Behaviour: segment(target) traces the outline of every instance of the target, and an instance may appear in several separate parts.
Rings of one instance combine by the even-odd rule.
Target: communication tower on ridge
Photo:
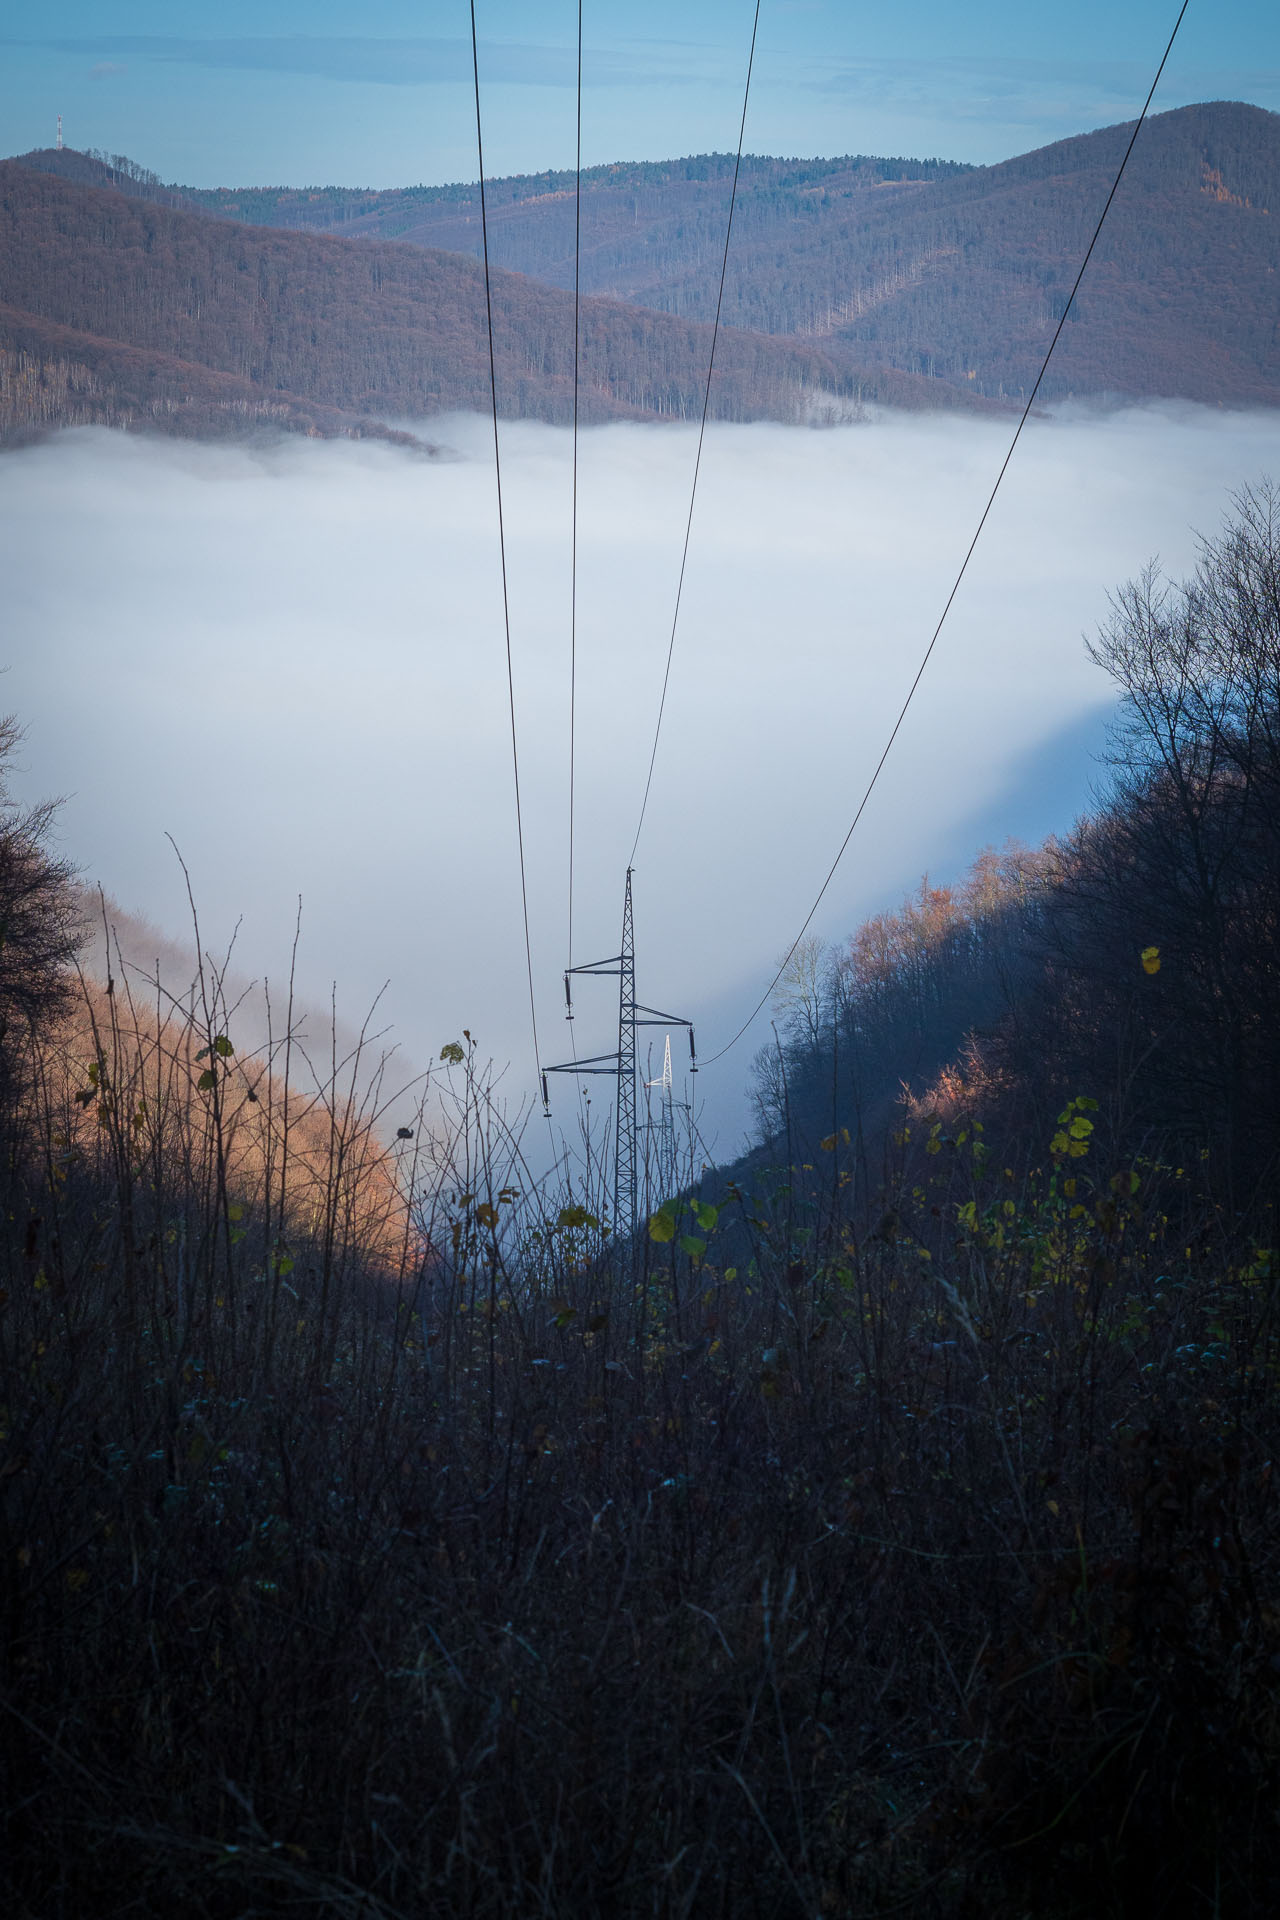
[[[60,151],[63,150],[63,117],[59,112],[57,119],[56,150]]]

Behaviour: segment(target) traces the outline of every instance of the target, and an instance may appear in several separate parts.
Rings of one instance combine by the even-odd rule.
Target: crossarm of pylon
[[[618,1057],[616,1053],[590,1057],[584,1060],[547,1066],[542,1070],[546,1073],[566,1072],[571,1074],[584,1072],[616,1074],[618,1069]],[[608,1065],[596,1064],[607,1061]]]

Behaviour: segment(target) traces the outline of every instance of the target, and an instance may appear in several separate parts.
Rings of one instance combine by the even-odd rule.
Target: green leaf
[[[693,1201],[691,1207],[701,1229],[708,1233],[715,1229],[718,1219],[718,1208],[712,1204]]]
[[[557,1217],[556,1226],[563,1229],[596,1229],[599,1225],[599,1220],[580,1204],[571,1204],[562,1208]]]
[[[217,1075],[213,1069],[207,1069],[198,1077],[197,1088],[203,1091],[211,1090],[216,1084]]]
[[[234,1052],[234,1048],[228,1037],[224,1035],[218,1035],[213,1042],[213,1049],[220,1057],[225,1059],[231,1057]]]
[[[682,1250],[692,1258],[700,1258],[706,1253],[706,1240],[698,1236],[687,1234],[682,1234],[679,1243]]]
[[[675,1237],[675,1216],[664,1207],[650,1217],[649,1232],[651,1240],[660,1244],[670,1243]]]
[[[452,1064],[459,1064],[465,1059],[464,1050],[458,1042],[449,1042],[440,1050],[440,1060]]]

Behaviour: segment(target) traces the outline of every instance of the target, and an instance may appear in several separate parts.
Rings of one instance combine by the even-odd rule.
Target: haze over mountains
[[[203,434],[263,421],[314,432],[385,431],[384,422],[488,404],[478,192],[475,185],[388,191],[172,188],[120,159],[48,151],[0,164],[0,244],[5,262],[0,420],[10,435],[85,421],[155,424]],[[1034,379],[1130,134],[1126,125],[1076,137],[993,167],[865,158],[813,161],[750,159],[743,163],[712,399],[717,418],[790,420],[844,418],[866,400],[899,406],[984,409],[1024,397]],[[1045,397],[1181,398],[1235,406],[1280,403],[1280,115],[1238,103],[1212,103],[1156,116],[1144,127],[1043,390]],[[583,179],[583,406],[585,419],[690,417],[701,405],[732,171],[728,156],[592,169]],[[573,177],[550,173],[489,183],[499,405],[508,416],[566,420],[572,394]]]

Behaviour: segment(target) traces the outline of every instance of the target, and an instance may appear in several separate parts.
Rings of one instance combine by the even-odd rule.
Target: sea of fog
[[[374,442],[202,446],[84,429],[0,458],[3,702],[28,728],[12,789],[23,801],[60,794],[62,850],[122,903],[177,938],[187,925],[185,886],[168,834],[188,865],[208,946],[224,945],[239,921],[238,966],[249,975],[284,974],[301,895],[303,989],[357,1021],[377,993],[407,1062],[422,1066],[465,1027],[500,1065],[512,1107],[534,1092],[491,431],[481,419],[450,416],[429,429],[457,457],[430,461]],[[639,997],[697,1020],[701,1054],[714,1054],[761,994],[826,873],[927,644],[1010,439],[1007,422],[898,416],[829,431],[720,425],[707,434],[663,731],[634,876]],[[953,876],[981,846],[1068,828],[1094,788],[1111,692],[1081,642],[1106,613],[1108,591],[1156,555],[1176,575],[1220,522],[1230,489],[1280,469],[1280,415],[1165,406],[1041,417],[1029,424],[907,721],[814,926],[832,940],[930,874]],[[694,429],[619,425],[584,432],[579,455],[574,960],[613,954],[666,660],[696,442]],[[568,1056],[561,978],[568,951],[571,437],[563,429],[513,424],[502,429],[511,644],[537,1020],[544,1061]],[[750,1055],[768,1034],[767,1016],[697,1084],[705,1132],[725,1157],[741,1142]],[[611,1045],[617,990],[606,980],[579,987],[578,1052]],[[565,1082],[556,1109],[568,1124],[574,1102]]]

